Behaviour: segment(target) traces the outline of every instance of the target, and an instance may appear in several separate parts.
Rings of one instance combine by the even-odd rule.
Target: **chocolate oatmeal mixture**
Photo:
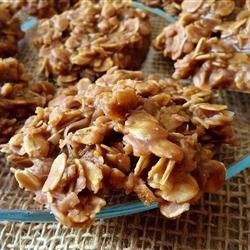
[[[27,118],[34,113],[36,107],[38,106],[42,107],[46,105],[48,101],[52,98],[54,91],[54,86],[47,82],[42,82],[32,83],[29,76],[25,73],[23,65],[14,58],[7,58],[5,59],[0,59],[0,127],[0,143],[8,142],[8,140],[15,132],[20,126],[20,122]]]
[[[154,46],[157,50],[161,50],[164,56],[176,61],[173,77],[177,79],[185,79],[190,77],[195,85],[201,88],[225,88],[236,89],[244,91],[250,91],[250,77],[248,72],[249,66],[249,39],[250,35],[249,30],[249,5],[248,1],[225,0],[214,0],[196,1],[184,0],[181,4],[181,11],[178,21],[165,27],[153,42]]]
[[[12,2],[12,6],[17,10],[21,9],[28,14],[32,16],[35,16],[39,18],[48,18],[56,14],[62,13],[64,11],[75,5],[79,0],[11,0]],[[9,0],[5,0],[6,2],[10,2]]]
[[[4,3],[0,2],[0,58],[2,58],[15,55],[18,51],[18,41],[23,38],[24,34],[21,30],[20,27],[20,19],[15,16],[15,12],[11,5],[8,3]]]
[[[62,14],[54,16],[50,19],[41,20],[37,29],[37,34],[34,40],[35,45],[39,48],[39,55],[41,62],[41,69],[47,76],[51,75],[58,76],[58,81],[63,84],[75,82],[79,77],[86,76],[94,78],[101,75],[113,66],[117,66],[122,69],[135,69],[141,66],[147,54],[150,42],[150,29],[147,14],[137,9],[131,8],[127,0],[110,2],[105,0],[99,1],[84,1],[80,2],[78,7],[64,12]]]
[[[26,120],[25,124],[10,140],[2,149],[8,156],[8,160],[17,166],[11,169],[21,187],[36,194],[36,201],[42,203],[53,212],[56,217],[62,224],[72,227],[85,227],[93,223],[96,215],[105,204],[104,191],[119,189],[123,190],[127,193],[136,193],[145,204],[159,202],[160,211],[166,217],[173,218],[188,210],[191,204],[196,202],[204,192],[214,192],[223,185],[225,176],[225,168],[223,163],[214,159],[214,155],[222,144],[230,144],[234,142],[231,125],[233,117],[233,113],[229,111],[225,105],[215,104],[212,92],[208,90],[201,90],[195,86],[184,87],[177,82],[171,79],[160,80],[153,76],[145,77],[141,71],[128,71],[112,68],[93,84],[88,78],[82,78],[76,85],[72,85],[66,88],[59,88],[54,99],[50,101],[48,107],[37,107],[35,115]]]

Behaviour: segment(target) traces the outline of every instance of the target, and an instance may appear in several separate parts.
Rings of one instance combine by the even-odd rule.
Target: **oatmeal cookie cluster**
[[[39,48],[39,56],[41,60],[41,69],[47,76],[51,75],[58,76],[58,81],[64,84],[75,82],[79,77],[86,76],[94,78],[104,73],[109,69],[114,66],[124,69],[134,69],[139,68],[146,56],[150,42],[150,29],[147,14],[130,6],[127,0],[119,1],[109,1],[105,0],[95,1],[86,1],[79,2],[78,7],[66,11],[59,15],[56,15],[49,19],[41,20],[38,26],[37,34],[34,40],[35,45]]]
[[[2,58],[12,56],[16,54],[18,50],[18,42],[24,35],[20,28],[20,19],[15,16],[15,12],[11,4],[9,3],[4,3],[0,2],[0,58]]]
[[[141,71],[128,71],[111,68],[107,73],[93,83],[88,78],[83,78],[75,85],[64,88],[59,88],[55,96],[45,108],[40,107],[36,109],[36,114],[27,119],[24,125],[10,140],[1,151],[8,155],[8,160],[18,167],[12,169],[20,187],[35,193],[37,201],[43,204],[52,211],[58,220],[65,225],[73,227],[85,227],[90,225],[95,218],[96,214],[106,203],[104,196],[105,191],[116,189],[121,189],[127,193],[136,193],[140,200],[147,204],[158,202],[162,214],[169,218],[173,218],[188,210],[190,205],[198,200],[204,192],[214,192],[224,184],[225,168],[223,163],[214,159],[214,155],[223,143],[233,143],[232,123],[233,113],[227,110],[227,106],[213,103],[213,93],[208,90],[201,90],[194,86],[184,87],[172,79],[161,80],[153,76],[145,77]]]
[[[35,16],[39,18],[48,18],[56,14],[58,14],[68,9],[76,4],[79,0],[11,0],[12,2],[12,6],[17,10],[22,10],[28,14],[32,16]],[[5,0],[6,2],[10,0]]]
[[[25,73],[24,66],[14,58],[7,58],[5,59],[0,59],[0,117],[1,115],[0,124],[0,143],[8,142],[8,140],[20,126],[20,122],[27,118],[34,113],[36,107],[38,106],[42,107],[46,105],[48,101],[52,98],[54,91],[54,86],[47,82],[43,82],[31,83],[29,76]]]
[[[21,31],[19,18],[16,15],[16,11],[10,1],[0,2],[0,117],[1,115],[0,123],[0,143],[5,143],[13,135],[20,125],[22,121],[32,114],[37,106],[44,106],[53,94],[53,86],[46,82],[42,82],[31,84],[29,76],[25,73],[24,66],[18,60],[9,56],[14,56],[18,51],[18,41],[24,37],[24,33]]]
[[[184,79],[191,77],[195,85],[202,88],[218,88],[220,87],[250,91],[250,78],[247,72],[249,68],[249,19],[249,5],[248,1],[223,0],[214,0],[196,1],[184,0],[181,4],[181,12],[177,22],[164,28],[154,41],[154,47],[158,50],[162,51],[163,55],[170,58],[175,61],[175,72],[173,77],[177,79]]]

